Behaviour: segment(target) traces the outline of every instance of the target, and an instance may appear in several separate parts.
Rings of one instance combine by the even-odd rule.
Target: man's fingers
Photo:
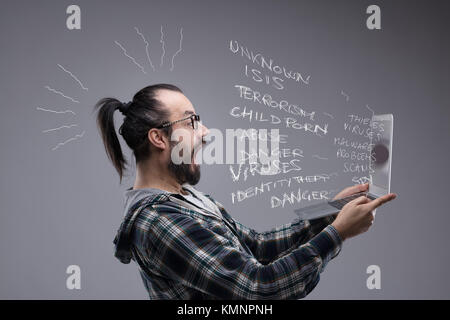
[[[375,209],[383,204],[396,198],[396,194],[392,193],[385,195],[374,200],[364,205],[368,208],[367,209],[371,211]]]
[[[358,205],[369,202],[370,201],[367,197],[363,195],[364,196],[361,196],[349,202],[350,203],[356,205]]]
[[[364,183],[366,184],[360,184],[359,186],[361,191],[365,191],[368,190],[369,186],[369,183]]]
[[[352,186],[347,188],[346,193],[351,194],[352,194],[365,191],[368,189],[368,183],[364,184],[360,184]]]
[[[367,183],[363,184],[360,184],[348,187],[344,189],[336,195],[333,199],[333,200],[342,198],[358,193],[367,191],[369,187],[369,184]]]

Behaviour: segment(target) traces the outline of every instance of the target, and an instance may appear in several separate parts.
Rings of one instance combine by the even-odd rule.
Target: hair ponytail
[[[104,145],[107,154],[119,175],[121,184],[125,167],[128,163],[124,157],[116,131],[114,124],[114,113],[118,108],[125,116],[124,122],[120,127],[119,132],[123,137],[128,146],[132,149],[137,163],[146,160],[150,155],[150,143],[147,136],[150,129],[162,125],[169,117],[169,112],[162,102],[156,98],[157,91],[164,89],[182,93],[181,89],[171,84],[156,84],[142,89],[135,94],[132,101],[125,104],[114,98],[104,98],[98,101],[94,107],[94,111],[98,109],[97,123]],[[171,127],[160,129],[170,137]]]
[[[127,162],[123,155],[119,140],[115,131],[114,118],[114,112],[122,106],[122,102],[114,98],[103,98],[95,104],[94,110],[98,109],[97,124],[104,144],[105,150],[109,158],[112,162],[120,177],[120,184],[122,181],[123,173]]]

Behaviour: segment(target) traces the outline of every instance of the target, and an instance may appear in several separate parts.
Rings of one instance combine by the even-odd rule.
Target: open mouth
[[[192,155],[191,160],[193,164],[197,165],[197,163],[196,158],[200,150],[206,143],[203,139],[200,144],[199,142],[195,147],[194,147],[192,151]]]

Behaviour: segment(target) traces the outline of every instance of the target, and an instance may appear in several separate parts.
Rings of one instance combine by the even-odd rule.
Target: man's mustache
[[[208,142],[203,139],[201,140],[199,140],[201,141],[197,143],[193,148],[193,150],[196,150],[197,148],[205,146]]]

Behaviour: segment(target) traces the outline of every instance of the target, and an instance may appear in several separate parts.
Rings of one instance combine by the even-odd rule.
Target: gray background
[[[301,147],[305,154],[301,171],[293,175],[339,172],[338,176],[326,183],[299,187],[311,189],[338,190],[352,184],[351,175],[342,173],[343,161],[336,158],[333,136],[353,137],[343,131],[343,123],[349,113],[371,116],[366,103],[377,113],[393,113],[395,118],[392,190],[399,198],[378,211],[376,222],[369,232],[345,242],[341,254],[327,266],[318,285],[306,299],[450,299],[448,233],[447,174],[449,127],[449,63],[448,22],[450,5],[441,1],[206,1],[2,1],[0,22],[1,46],[1,102],[0,135],[1,150],[0,299],[147,299],[136,265],[121,265],[113,256],[112,240],[123,216],[123,190],[134,183],[132,168],[122,185],[105,152],[96,127],[92,107],[98,99],[111,95],[128,102],[139,89],[154,83],[167,82],[180,86],[191,101],[207,126],[218,129],[259,127],[228,115],[231,107],[246,105],[253,109],[284,117],[282,112],[239,99],[234,85],[241,84],[317,111],[318,119],[329,122],[329,133],[323,138],[288,129],[279,131],[288,135],[289,147]],[[204,166],[198,188],[213,195],[239,221],[262,232],[296,218],[292,209],[306,204],[270,209],[269,193],[232,205],[230,193],[272,178],[256,176],[239,183],[232,183],[228,165]],[[243,65],[252,63],[227,49],[231,39],[287,68],[312,75],[309,87],[288,80],[281,92],[244,76]],[[74,2],[81,7],[81,30],[67,30],[65,9]],[[81,267],[81,290],[66,290],[66,267],[72,263]],[[372,4],[380,5],[382,30],[366,29],[366,7]],[[381,290],[367,290],[366,267],[373,264],[381,267]],[[150,54],[156,70],[150,69],[142,41],[133,28],[138,27],[150,43]],[[119,42],[147,69],[144,75],[113,43]],[[171,56],[179,49],[180,27],[184,29],[182,50],[176,57],[174,70],[170,71]],[[166,56],[161,68],[160,26],[165,32]],[[89,90],[85,92],[57,63],[74,73]],[[77,105],[44,87],[50,86],[80,101]],[[53,151],[54,146],[84,131],[84,136]],[[55,110],[73,110],[77,115],[39,111],[37,107]],[[78,126],[45,133],[41,131],[74,123]],[[341,89],[350,96],[348,102],[341,93]],[[324,116],[323,111],[334,115],[335,119]],[[122,116],[117,113],[117,124],[121,124]],[[329,160],[313,158],[314,153]],[[124,143],[123,150],[129,155],[130,151]],[[296,190],[285,188],[273,193]]]

